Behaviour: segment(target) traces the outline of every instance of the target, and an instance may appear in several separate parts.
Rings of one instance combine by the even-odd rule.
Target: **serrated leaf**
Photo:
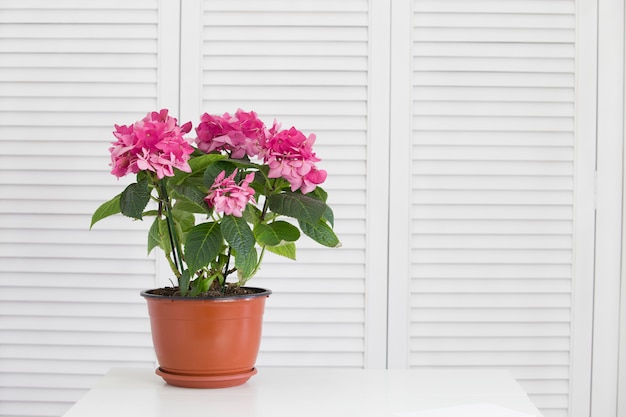
[[[222,218],[221,225],[221,231],[224,238],[237,253],[246,255],[255,245],[255,239],[253,233],[248,224],[243,218],[230,215],[227,215]]]
[[[223,243],[223,239],[219,223],[211,222],[207,222],[194,226],[187,234],[185,241],[185,260],[191,271],[196,271],[206,266],[220,253]]]
[[[277,221],[269,224],[260,223],[256,225],[253,231],[256,241],[263,246],[274,246],[282,244],[286,242],[295,242],[300,236],[300,232],[298,228],[287,222],[283,221]]]
[[[296,247],[294,243],[290,242],[279,246],[265,246],[265,249],[271,252],[284,257],[294,260],[296,260]]]
[[[300,222],[299,224],[302,231],[306,235],[310,237],[317,242],[325,246],[330,247],[340,247],[341,243],[330,226],[323,220],[320,220],[317,224],[313,225],[308,223]]]
[[[96,210],[92,216],[90,228],[97,222],[105,218],[115,214],[121,213],[120,202],[121,194],[119,194],[107,202],[100,205]]]
[[[131,184],[121,193],[120,202],[120,207],[121,213],[128,217],[141,220],[143,212],[150,199],[150,191],[147,180]]]
[[[318,223],[324,214],[327,206],[323,201],[305,195],[287,192],[270,196],[268,200],[270,210],[276,213],[288,216],[296,219],[302,222],[313,224]]]

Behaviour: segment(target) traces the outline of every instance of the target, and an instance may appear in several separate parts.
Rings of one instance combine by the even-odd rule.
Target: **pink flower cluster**
[[[199,149],[207,153],[215,151],[226,151],[230,152],[232,158],[241,159],[246,155],[251,156],[255,156],[259,154],[260,148],[260,141],[265,137],[265,127],[263,123],[257,116],[255,112],[245,112],[240,109],[232,117],[228,112],[221,116],[215,116],[205,113],[201,118],[201,122],[196,130],[198,136],[196,142]]]
[[[280,130],[280,126],[275,123],[269,131],[254,112],[245,112],[240,109],[233,115],[226,113],[222,116],[214,116],[205,113],[202,117],[200,125],[196,128],[197,136],[196,142],[199,149],[207,153],[215,151],[228,151],[233,158],[253,157],[257,156],[270,166],[269,178],[284,178],[290,183],[292,191],[300,190],[303,194],[309,193],[326,180],[327,175],[326,171],[317,169],[315,163],[320,161],[312,150],[316,135],[312,134],[307,138],[304,134],[293,127],[287,130]]]
[[[211,187],[205,200],[209,206],[214,208],[218,212],[222,212],[226,215],[231,215],[242,218],[242,214],[248,202],[256,203],[254,196],[255,190],[248,186],[254,179],[254,173],[249,173],[238,185],[235,181],[236,169],[233,173],[227,177],[224,170],[219,174]]]
[[[290,183],[292,192],[298,189],[304,194],[314,190],[318,184],[322,183],[326,180],[327,172],[316,168],[315,163],[321,161],[316,156],[312,149],[315,139],[315,134],[310,134],[308,138],[301,132],[293,127],[288,130],[282,130],[272,135],[262,143],[261,155],[270,168],[268,178],[284,178]]]
[[[116,131],[112,134],[118,139],[110,149],[112,173],[119,178],[129,173],[137,173],[143,170],[154,171],[159,179],[174,175],[174,168],[187,172],[191,171],[188,162],[190,155],[194,149],[182,135],[190,131],[192,126],[189,122],[180,127],[175,118],[168,116],[168,110],[164,109],[159,112],[151,112],[146,117],[130,126],[115,126]]]

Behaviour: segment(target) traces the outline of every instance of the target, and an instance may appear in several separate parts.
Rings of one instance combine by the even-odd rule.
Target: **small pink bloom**
[[[245,179],[241,181],[239,185],[236,184],[234,178],[237,173],[236,169],[230,176],[226,177],[225,171],[222,171],[216,178],[205,199],[209,207],[213,207],[218,212],[222,212],[226,215],[232,215],[236,217],[242,217],[243,213],[248,202],[256,203],[254,196],[255,190],[248,186],[254,179],[254,173],[250,173],[246,175]]]

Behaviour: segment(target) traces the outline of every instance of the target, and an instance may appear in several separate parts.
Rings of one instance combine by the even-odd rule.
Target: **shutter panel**
[[[154,366],[146,309],[138,291],[154,286],[155,260],[146,256],[146,225],[121,218],[109,218],[89,231],[91,214],[102,202],[120,192],[125,184],[109,174],[108,148],[114,124],[132,123],[157,105],[158,18],[157,1],[48,1],[23,0],[0,2],[0,194],[0,415],[61,416],[110,366]]]
[[[333,1],[299,1],[281,0],[260,2],[239,0],[212,0],[203,2],[202,85],[201,106],[197,114],[233,112],[239,108],[256,111],[269,126],[275,117],[286,128],[295,126],[306,134],[316,133],[315,151],[322,160],[317,166],[328,171],[328,180],[324,185],[335,213],[335,230],[343,244],[341,249],[324,249],[304,235],[298,243],[297,262],[283,259],[270,253],[265,255],[263,268],[251,283],[274,290],[266,308],[263,340],[258,362],[259,366],[325,366],[364,367],[365,267],[365,227],[368,54],[368,0]]]
[[[575,1],[493,1],[415,0],[413,4],[413,78],[410,257],[410,296],[409,365],[416,368],[467,367],[509,368],[546,417],[567,416],[570,354],[574,170],[574,104]]]

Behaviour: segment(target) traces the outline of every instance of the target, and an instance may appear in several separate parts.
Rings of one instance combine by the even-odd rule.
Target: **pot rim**
[[[262,297],[269,297],[272,293],[272,291],[268,289],[257,287],[241,287],[244,288],[259,291],[254,293],[238,295],[231,295],[220,297],[212,297],[206,296],[200,297],[172,296],[156,294],[150,292],[160,288],[157,288],[140,291],[140,295],[145,298],[168,300],[200,301],[213,301],[218,302],[223,301],[247,299]]]

